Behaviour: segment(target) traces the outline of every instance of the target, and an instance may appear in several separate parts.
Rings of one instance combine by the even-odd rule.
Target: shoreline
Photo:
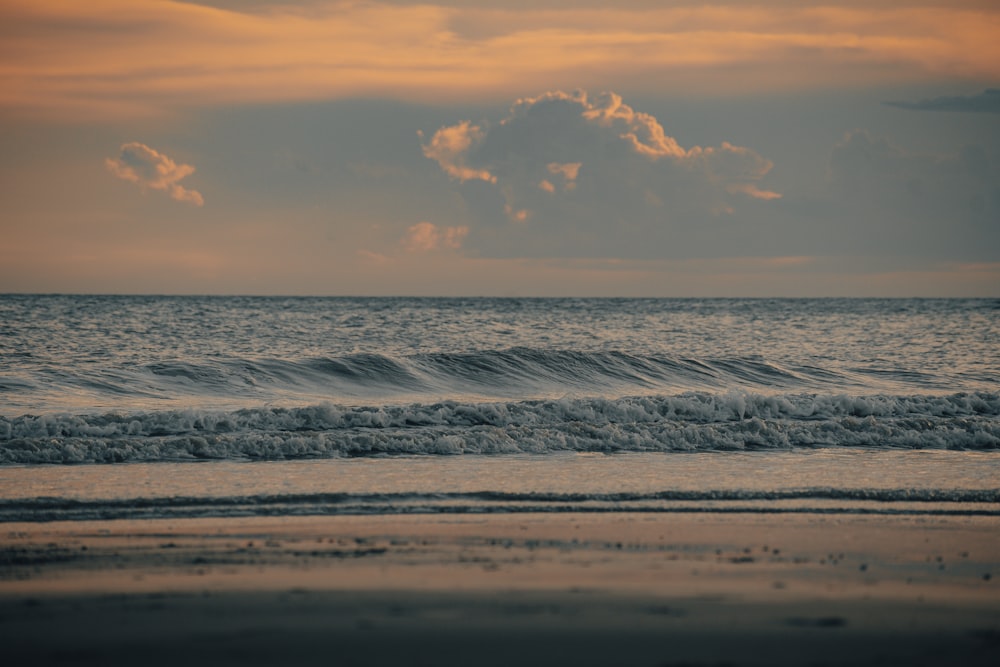
[[[140,655],[147,664],[232,664],[321,663],[338,653],[342,664],[734,664],[939,664],[943,655],[970,664],[995,664],[1000,652],[1000,517],[619,514],[265,517],[2,524],[0,534],[0,639],[16,658],[47,654],[50,662],[71,660],[78,664],[134,664]]]

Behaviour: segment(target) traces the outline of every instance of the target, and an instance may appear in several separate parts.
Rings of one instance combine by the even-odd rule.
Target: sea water
[[[997,300],[849,299],[492,299],[50,296],[0,295],[0,521],[357,513],[629,511],[660,512],[862,512],[928,514],[1000,514],[1000,304]]]

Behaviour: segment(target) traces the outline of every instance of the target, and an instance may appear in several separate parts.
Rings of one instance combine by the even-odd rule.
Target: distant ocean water
[[[920,513],[1000,513],[1000,302],[995,300],[491,299],[37,296],[0,296],[0,520],[274,514],[442,511],[900,511]]]

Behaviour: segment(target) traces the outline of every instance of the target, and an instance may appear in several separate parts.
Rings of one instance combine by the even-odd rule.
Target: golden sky
[[[599,88],[614,79],[620,87],[637,88],[655,78],[659,85],[682,85],[698,93],[795,89],[919,80],[931,77],[1000,77],[1000,7],[987,4],[879,2],[851,4],[783,3],[641,3],[633,7],[626,3],[550,3],[533,9],[498,3],[415,4],[370,2],[251,5],[252,11],[180,2],[121,0],[5,0],[0,6],[4,57],[0,71],[0,104],[8,108],[88,119],[114,119],[209,104],[282,102],[368,96],[427,102],[466,100],[504,100],[555,87]]]
[[[107,291],[338,293],[513,293],[774,294],[951,293],[1000,294],[1000,95],[1000,4],[993,2],[593,2],[406,2],[95,0],[0,0],[0,139],[0,196],[8,203],[0,221],[0,291]]]

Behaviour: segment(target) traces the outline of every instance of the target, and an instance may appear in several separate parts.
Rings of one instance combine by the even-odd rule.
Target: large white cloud
[[[121,179],[135,183],[143,189],[165,190],[174,200],[190,203],[200,207],[205,203],[203,197],[198,191],[185,188],[178,182],[196,171],[195,167],[185,164],[178,164],[165,155],[139,142],[132,142],[121,145],[118,157],[105,159],[105,163],[110,172]]]
[[[423,152],[457,183],[469,207],[472,225],[468,245],[487,255],[656,257],[674,254],[674,248],[696,242],[711,226],[733,224],[739,206],[758,206],[781,195],[760,185],[773,164],[751,149],[723,142],[713,147],[684,147],[666,131],[654,116],[634,110],[611,91],[592,97],[583,92],[568,93],[556,91],[516,101],[505,118],[495,123],[465,121],[441,128],[423,142]]]

